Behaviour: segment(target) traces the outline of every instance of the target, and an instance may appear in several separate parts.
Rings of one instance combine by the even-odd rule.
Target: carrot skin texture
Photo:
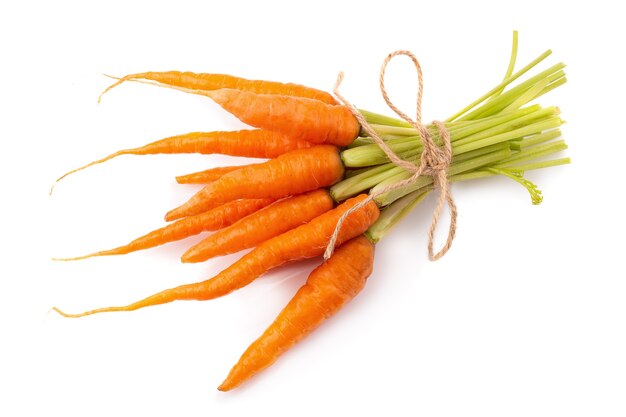
[[[246,350],[223,383],[217,388],[221,391],[228,391],[239,386],[259,372],[273,364],[282,354],[313,331],[327,319],[337,312],[361,291],[373,269],[374,246],[362,235],[345,243],[325,262],[312,271],[305,283],[262,335]]]
[[[345,146],[353,142],[359,134],[360,126],[356,119],[347,107],[343,106],[328,105],[319,101],[305,98],[266,94],[258,94],[232,89],[221,89],[204,93],[229,112],[248,125],[259,128],[279,132],[291,137],[314,143],[326,143],[341,146]]]
[[[169,221],[203,212],[217,206],[236,199],[263,198],[277,199],[310,191],[333,184],[342,178],[344,169],[337,148],[330,145],[319,145],[311,148],[293,151],[266,162],[243,168],[224,175],[218,180],[207,185],[184,204],[172,210],[166,214],[165,219]]]
[[[68,172],[57,179],[55,184],[69,175],[98,164],[103,163],[121,155],[185,154],[189,153],[210,154],[221,154],[233,156],[256,158],[273,158],[293,150],[310,148],[312,144],[303,140],[291,138],[279,133],[257,129],[252,130],[204,132],[194,132],[165,138],[140,147],[121,150]]]
[[[249,165],[233,166],[226,166],[213,168],[206,170],[183,175],[176,177],[176,181],[180,184],[207,184],[217,180],[226,174],[231,172],[242,168],[246,166],[257,165],[255,164],[247,164]]]
[[[106,89],[102,94],[106,92],[125,81],[140,80],[148,80],[167,85],[198,90],[214,90],[228,88],[260,94],[274,94],[307,98],[316,100],[333,105],[338,103],[331,94],[321,90],[292,83],[286,83],[258,80],[250,80],[225,74],[216,74],[170,71],[164,72],[147,72],[127,75],[121,78],[115,83]]]
[[[254,199],[250,200],[237,200],[218,207],[212,210],[197,215],[184,218],[166,226],[151,232],[134,240],[127,244],[113,249],[96,252],[88,255],[64,259],[59,258],[55,260],[79,260],[99,256],[120,255],[151,248],[182,239],[207,231],[214,231],[231,225],[243,218],[271,204],[275,200],[267,199]]]
[[[286,263],[322,255],[333,233],[339,217],[347,210],[368,197],[363,194],[346,201],[339,206],[319,216],[307,223],[264,242],[214,277],[202,282],[188,284],[165,290],[126,306],[101,308],[78,314],[67,314],[57,308],[53,309],[65,317],[76,318],[103,312],[132,311],[142,308],[167,303],[178,300],[207,300],[221,297],[247,285],[263,274]],[[367,205],[349,215],[344,222],[337,241],[338,245],[363,233],[377,220],[380,213],[375,203],[371,201]]]
[[[209,236],[185,252],[181,258],[183,262],[201,262],[217,256],[221,256],[254,247],[263,242],[309,221],[333,208],[333,201],[326,189],[321,189],[304,194],[295,196],[278,201],[264,208]]]

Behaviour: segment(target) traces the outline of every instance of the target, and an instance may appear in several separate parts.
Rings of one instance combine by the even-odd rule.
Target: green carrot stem
[[[550,83],[550,79],[543,79],[533,86],[527,90],[522,94],[514,100],[502,110],[502,112],[513,111],[519,108],[536,98]]]
[[[479,98],[445,120],[447,123],[455,120],[474,108],[481,103],[496,94],[508,85],[527,72],[549,56],[552,52],[551,50],[547,50],[530,63],[511,76],[504,80]]]
[[[513,35],[512,43],[511,54],[508,67],[504,77],[503,81],[509,78],[513,73],[516,61],[518,49],[518,31],[514,30]],[[489,99],[491,100],[500,95],[503,90],[504,90],[505,86],[504,86],[494,93],[494,95]]]
[[[388,183],[390,178],[394,178],[399,175],[405,175],[402,179],[410,177],[410,173],[404,169],[391,163],[387,163],[371,168],[362,170],[357,174],[348,177],[330,188],[330,193],[334,200],[338,202],[358,194],[375,186],[381,183]],[[477,159],[487,155],[492,154],[497,151],[505,152],[503,158],[510,156],[509,146],[506,142],[478,149],[463,155],[454,158],[450,167],[450,173],[461,172],[484,164],[482,159]],[[419,165],[419,155],[414,155],[411,157],[403,157],[403,159]]]
[[[528,126],[539,121],[548,119],[559,114],[559,108],[552,106],[525,114],[520,117],[514,118],[505,122],[459,140],[455,141],[454,146],[459,146],[468,144],[480,140],[498,135],[503,133],[510,132],[523,127]]]
[[[469,121],[466,125],[461,127],[456,130],[452,136],[457,140],[459,140],[499,125],[522,117],[535,112],[541,110],[541,105],[536,104],[516,111],[504,114],[500,114],[473,121]],[[460,124],[460,122],[454,122],[455,124]]]
[[[494,167],[499,168],[508,168],[513,166],[513,165],[547,156],[567,149],[567,144],[562,140],[558,141],[550,142],[544,144],[524,149],[498,162]]]
[[[483,166],[487,166],[507,158],[511,151],[507,148],[494,152],[466,161],[461,162],[457,164],[451,164],[448,173],[451,176],[464,172],[473,170]],[[386,206],[404,196],[425,186],[432,184],[433,180],[431,176],[422,176],[416,180],[416,182],[411,185],[400,188],[380,195],[375,198],[376,203],[381,207]],[[404,171],[388,178],[372,188],[370,192],[376,192],[386,186],[408,178],[412,175],[406,171]]]
[[[476,123],[481,126],[470,126],[471,129],[464,129],[450,132],[453,151],[456,155],[476,149],[465,145],[491,136],[500,137],[496,134],[516,131],[516,127],[521,128],[543,119],[547,120],[560,112],[557,107],[550,107],[542,109],[538,106],[532,106],[501,117],[495,118],[488,121]],[[344,150],[340,155],[346,167],[359,167],[370,166],[388,162],[388,158],[379,146],[375,144],[368,144]],[[393,152],[402,158],[406,157],[406,153],[412,151],[411,154],[415,154],[415,150],[420,151],[423,147],[421,140],[418,135],[387,141],[387,144]],[[432,128],[434,139],[439,142],[438,133]],[[460,151],[456,148],[461,145],[465,146]],[[522,134],[509,137],[513,140]]]
[[[543,143],[561,136],[561,130],[558,128],[541,133],[528,136],[521,140],[517,141],[511,141],[510,146],[512,150],[520,150],[524,149]]]
[[[388,126],[403,127],[411,128],[412,126],[404,120],[391,117],[376,113],[361,109],[357,109],[365,118],[368,123],[369,124],[384,125]]]
[[[497,97],[497,98],[477,108],[463,117],[461,120],[473,120],[482,117],[492,115],[503,109],[508,105],[516,98],[538,82],[546,78],[555,80],[563,76],[562,70],[566,65],[562,63],[558,63],[523,82]]]
[[[374,244],[378,242],[399,222],[416,206],[428,195],[431,190],[427,188],[425,188],[409,194],[393,203],[382,210],[378,219],[365,233],[365,236]]]
[[[545,120],[538,122],[516,129],[496,135],[469,143],[457,146],[453,146],[453,153],[454,155],[466,152],[483,147],[529,135],[539,133],[545,130],[556,128],[562,125],[565,122],[556,115]]]

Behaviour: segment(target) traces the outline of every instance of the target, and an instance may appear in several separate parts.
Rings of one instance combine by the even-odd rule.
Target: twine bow
[[[359,122],[362,128],[383,151],[392,163],[412,173],[410,178],[389,185],[370,193],[368,197],[349,209],[340,217],[324,254],[324,259],[328,260],[333,252],[342,226],[346,218],[352,213],[360,209],[382,194],[413,184],[422,175],[432,176],[435,188],[439,190],[439,197],[428,233],[429,240],[428,247],[429,259],[434,260],[440,259],[449,249],[456,233],[457,209],[451,195],[449,182],[447,176],[452,157],[452,151],[449,133],[443,123],[435,120],[431,123],[438,129],[443,143],[442,148],[436,145],[426,127],[422,124],[421,109],[423,90],[423,80],[421,67],[415,55],[409,51],[399,50],[389,54],[385,59],[382,65],[379,77],[379,84],[382,95],[386,103],[395,113],[418,131],[423,147],[419,165],[402,159],[395,154],[367,122],[362,114],[347,100],[338,91],[344,75],[343,71],[339,73],[333,92],[340,102],[348,108]],[[393,104],[389,98],[384,83],[385,72],[388,64],[394,57],[399,55],[408,56],[414,64],[417,71],[418,85],[416,112],[416,119],[413,120]],[[439,251],[435,254],[433,248],[434,234],[445,203],[447,203],[450,213],[450,224],[447,240]]]

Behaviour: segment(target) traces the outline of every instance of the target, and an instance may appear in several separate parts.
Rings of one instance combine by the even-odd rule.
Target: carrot
[[[364,194],[348,200],[336,208],[325,213],[307,223],[264,242],[214,277],[202,282],[183,285],[163,291],[126,306],[101,308],[77,314],[67,314],[55,307],[54,310],[66,317],[76,318],[103,312],[129,311],[179,300],[207,300],[221,297],[247,285],[263,274],[285,263],[321,255],[330,239],[340,216],[347,210],[368,197]],[[367,205],[349,215],[344,223],[339,235],[338,244],[364,233],[379,217],[379,208],[371,201]]]
[[[336,147],[328,145],[323,145],[305,149],[292,151],[269,161],[240,169],[224,175],[218,180],[207,185],[181,206],[167,213],[165,219],[168,221],[200,213],[235,199],[262,198],[269,198],[278,199],[288,196],[302,193],[330,185],[340,180],[343,174],[343,166]]]
[[[105,90],[100,97],[113,88],[126,81],[149,80],[161,84],[197,90],[213,90],[225,88],[229,88],[261,94],[274,94],[290,96],[301,97],[318,100],[331,105],[338,104],[334,97],[326,92],[298,84],[246,79],[224,74],[214,74],[171,71],[165,72],[149,72],[126,75]]]
[[[247,164],[249,165],[231,166],[226,166],[213,168],[206,170],[188,174],[179,176],[176,177],[176,181],[180,184],[207,184],[217,180],[226,174],[236,170],[240,169],[245,166],[257,165],[255,164]]]
[[[306,98],[267,94],[258,94],[232,89],[222,89],[211,91],[189,91],[197,94],[206,95],[243,122],[251,126],[283,133],[288,136],[314,143],[326,143],[341,146],[350,145],[358,135],[360,130],[359,123],[347,107],[329,105],[319,101]]]
[[[198,215],[185,218],[164,227],[151,232],[125,245],[112,249],[72,258],[53,258],[57,260],[69,261],[74,260],[79,260],[97,256],[119,255],[150,248],[192,236],[205,231],[214,231],[231,225],[243,218],[270,204],[275,200],[268,199],[254,199],[252,200],[237,200]]]
[[[327,319],[338,311],[361,291],[373,269],[374,246],[362,235],[344,244],[325,262],[312,271],[305,283],[262,335],[248,347],[222,384],[217,388],[221,391],[228,391],[235,388],[275,362],[282,354],[313,331]]]
[[[213,234],[191,248],[181,256],[182,262],[201,262],[216,256],[225,255],[256,246],[266,240],[279,235],[309,221],[333,208],[333,201],[326,189],[320,189],[308,193],[281,200],[260,210]]]
[[[140,147],[122,150],[116,152],[108,156],[71,171],[61,176],[56,182],[71,174],[97,164],[102,163],[121,155],[175,154],[191,153],[208,154],[220,154],[256,158],[274,158],[289,151],[311,147],[311,144],[303,140],[291,138],[279,133],[256,129],[252,130],[205,132],[195,132],[169,137]]]

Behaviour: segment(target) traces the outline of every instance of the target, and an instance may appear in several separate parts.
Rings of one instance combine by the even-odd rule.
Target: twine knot
[[[449,250],[456,232],[457,209],[451,195],[448,177],[448,171],[452,158],[452,152],[450,135],[443,122],[434,120],[432,124],[438,130],[443,146],[437,146],[426,126],[422,124],[421,109],[423,90],[423,80],[421,67],[415,55],[409,51],[399,50],[389,54],[383,62],[379,77],[379,84],[382,95],[387,105],[401,118],[417,130],[423,145],[423,149],[420,159],[419,165],[402,159],[396,155],[368,123],[360,112],[337,91],[343,79],[343,72],[339,73],[333,92],[340,102],[348,108],[359,122],[362,128],[383,151],[392,163],[412,173],[410,178],[391,184],[373,192],[365,199],[348,210],[340,216],[333,234],[328,244],[324,257],[326,261],[332,254],[344,221],[353,212],[363,207],[378,196],[397,189],[411,185],[422,175],[432,176],[435,188],[439,190],[439,196],[438,203],[434,211],[429,233],[428,251],[430,260],[436,260],[440,258]],[[416,106],[416,118],[413,120],[393,104],[389,98],[384,83],[385,72],[389,62],[397,55],[404,55],[410,58],[415,66],[418,78],[418,88]],[[450,225],[446,242],[438,252],[434,253],[433,247],[434,235],[443,207],[447,203],[450,213]]]

